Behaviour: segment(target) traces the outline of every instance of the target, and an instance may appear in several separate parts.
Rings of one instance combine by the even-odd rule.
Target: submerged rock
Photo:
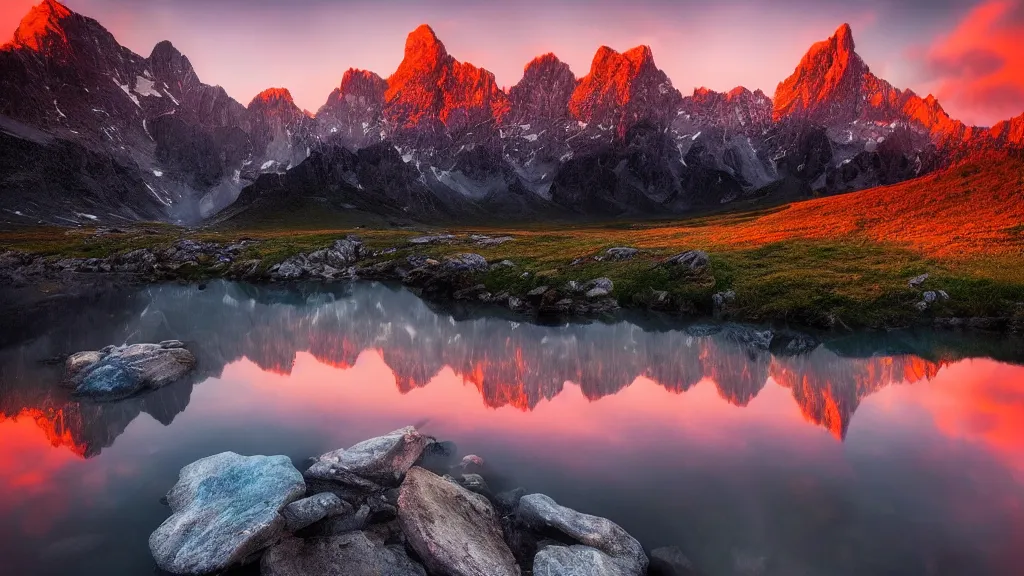
[[[651,551],[649,576],[696,576],[697,573],[689,559],[688,559],[677,546],[665,547],[655,549]]]
[[[403,546],[384,546],[363,532],[351,532],[319,539],[306,540],[290,537],[266,552],[261,561],[261,576],[427,576],[424,567],[410,559]]]
[[[149,547],[159,568],[173,574],[194,575],[217,572],[240,563],[277,541],[284,531],[285,520],[280,511],[305,493],[305,484],[300,473],[286,456],[242,456],[229,451],[199,460],[183,468],[177,482],[166,497],[173,514],[149,537]]]
[[[520,498],[518,516],[520,523],[531,529],[539,531],[556,530],[587,547],[593,548],[614,560],[626,571],[618,572],[591,572],[595,574],[634,574],[640,576],[645,574],[648,564],[648,559],[641,545],[621,527],[607,519],[582,513],[559,505],[549,497],[542,494],[532,494]],[[560,561],[572,558],[574,562],[585,560],[595,562],[594,569],[603,568],[607,563],[604,559],[587,551],[576,550],[560,551],[555,559]],[[552,575],[562,572],[552,571]],[[538,572],[535,565],[535,573],[546,573]]]
[[[400,524],[409,544],[424,562],[431,573],[453,576],[517,576],[521,573],[513,555],[505,541],[494,510],[486,499],[469,491],[422,468],[414,467],[408,473],[400,491],[398,507]]]
[[[64,384],[74,389],[75,394],[100,399],[114,400],[128,397],[146,389],[158,389],[182,378],[195,367],[196,359],[179,341],[168,341],[160,344],[136,344],[119,347],[107,347],[100,351],[80,352],[69,357],[66,362]]]
[[[347,449],[341,449],[323,454],[316,461],[305,473],[306,478],[336,482],[373,489],[372,485],[393,486],[398,484],[412,465],[419,459],[429,440],[413,427],[406,427],[382,436],[361,442]]]

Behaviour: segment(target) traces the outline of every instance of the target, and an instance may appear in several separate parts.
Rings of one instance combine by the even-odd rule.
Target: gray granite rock
[[[647,569],[648,559],[641,545],[621,527],[607,519],[582,513],[559,505],[548,496],[541,494],[530,494],[520,500],[517,514],[521,524],[534,530],[554,529],[562,533],[579,543],[596,549],[619,562],[630,571],[625,573],[643,575]]]
[[[263,576],[427,576],[423,566],[410,559],[402,546],[383,546],[363,532],[351,532],[324,538],[306,540],[290,537],[268,550],[261,560],[260,569]]]
[[[609,278],[603,277],[588,281],[583,287],[586,297],[592,299],[608,296],[614,290],[614,283]]]
[[[455,235],[446,234],[444,235],[432,235],[417,237],[410,239],[408,243],[415,245],[448,244],[453,243],[456,239]]]
[[[534,557],[533,574],[537,576],[549,575],[556,576],[644,576],[645,572],[637,570],[635,566],[631,566],[596,549],[588,546],[575,545],[573,546],[548,546],[541,549]]]
[[[908,285],[912,288],[919,288],[929,277],[929,273],[924,274],[920,275],[909,280]]]
[[[629,260],[637,256],[640,250],[630,247],[615,247],[606,250],[606,257],[610,260],[614,260],[618,261]]]
[[[182,378],[195,367],[196,359],[179,341],[169,341],[163,344],[136,344],[119,347],[108,347],[96,352],[83,352],[72,355],[66,360],[64,385],[73,389],[75,394],[103,400],[115,400],[128,397],[147,389],[158,389]]]
[[[709,256],[706,252],[699,250],[690,250],[675,255],[662,262],[662,265],[669,266],[673,266],[687,269],[692,272],[700,272],[706,269],[710,262]]]
[[[339,516],[353,512],[352,507],[335,494],[329,493],[320,493],[291,503],[285,507],[282,513],[286,522],[286,531],[293,532],[311,525],[327,517]]]
[[[299,472],[285,456],[242,456],[229,451],[199,460],[183,468],[177,482],[166,497],[173,514],[149,537],[149,547],[159,568],[174,574],[193,575],[214,573],[240,563],[277,541],[284,532],[285,520],[280,511],[305,493],[305,485]]]
[[[337,482],[374,489],[373,484],[384,486],[392,486],[400,483],[406,472],[420,457],[429,440],[413,427],[406,427],[382,436],[363,441],[349,448],[337,450],[321,455],[305,473],[307,478]]]
[[[459,273],[464,272],[468,273],[485,272],[489,270],[488,264],[485,258],[479,254],[469,253],[462,253],[446,256],[442,261],[442,269],[448,273]]]
[[[504,540],[497,516],[487,500],[422,468],[414,467],[408,473],[400,491],[399,500],[399,522],[410,546],[424,562],[431,573],[453,576],[517,576],[521,573],[513,555]]]

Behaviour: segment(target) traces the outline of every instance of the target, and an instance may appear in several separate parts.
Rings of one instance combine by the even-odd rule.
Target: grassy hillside
[[[639,301],[650,288],[668,291],[692,313],[708,313],[712,294],[729,288],[737,291],[736,316],[750,320],[777,320],[824,326],[901,326],[934,316],[987,317],[1020,315],[1024,294],[1024,160],[1015,157],[973,162],[902,184],[764,209],[681,220],[573,225],[540,223],[512,228],[457,226],[445,230],[457,234],[513,235],[517,240],[494,248],[458,245],[415,249],[436,255],[462,251],[478,252],[489,259],[511,259],[520,266],[515,272],[494,273],[484,280],[492,289],[524,290],[540,285],[558,286],[567,281],[607,276],[616,281],[616,294],[625,305]],[[353,221],[329,226],[307,211],[302,218],[270,227],[179,229],[163,226],[126,235],[98,237],[86,230],[28,230],[0,235],[0,245],[49,254],[96,256],[137,247],[165,245],[182,236],[224,241],[247,237],[260,240],[248,256],[263,258],[267,266],[294,253],[326,245],[341,234],[359,233],[372,248],[403,247],[398,256],[413,252],[404,245],[409,237],[437,231],[427,227],[409,228],[358,227]],[[689,249],[705,249],[712,257],[711,275],[699,278],[680,277],[653,265],[665,257]],[[906,286],[909,278],[926,272],[932,275],[925,289],[946,290],[953,298],[922,314],[913,308],[921,293]],[[597,255],[613,245],[643,248],[640,258],[625,262],[588,262],[571,266],[574,259]]]

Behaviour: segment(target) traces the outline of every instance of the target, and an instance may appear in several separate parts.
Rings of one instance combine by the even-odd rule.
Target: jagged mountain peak
[[[41,51],[48,42],[59,42],[67,45],[68,40],[61,23],[74,14],[70,9],[55,0],[45,0],[31,9],[21,21],[15,32],[12,40],[8,46]]]
[[[362,88],[369,88],[378,89],[382,92],[386,90],[387,84],[385,80],[375,73],[371,71],[353,68],[349,68],[343,75],[339,90],[343,94],[359,90]]]
[[[285,88],[268,88],[253,98],[248,107],[250,109],[258,107],[272,108],[281,107],[293,107],[298,109],[295,105],[293,98],[289,90]]]
[[[776,119],[797,115],[817,120],[855,119],[860,102],[860,89],[870,71],[861,58],[856,54],[852,31],[848,24],[844,24],[828,39],[814,43],[804,56],[792,75],[778,85],[774,98]]]
[[[443,63],[449,56],[444,45],[438,38],[432,28],[427,23],[418,27],[409,34],[406,41],[404,59],[403,63],[407,62],[411,64],[421,64],[429,66],[436,66]]]

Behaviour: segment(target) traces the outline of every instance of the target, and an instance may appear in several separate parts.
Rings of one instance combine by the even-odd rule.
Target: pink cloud
[[[1024,113],[1024,0],[986,0],[967,14],[951,33],[936,40],[926,52],[929,72],[933,75],[932,83],[935,94],[952,114],[968,123],[987,125]]]

